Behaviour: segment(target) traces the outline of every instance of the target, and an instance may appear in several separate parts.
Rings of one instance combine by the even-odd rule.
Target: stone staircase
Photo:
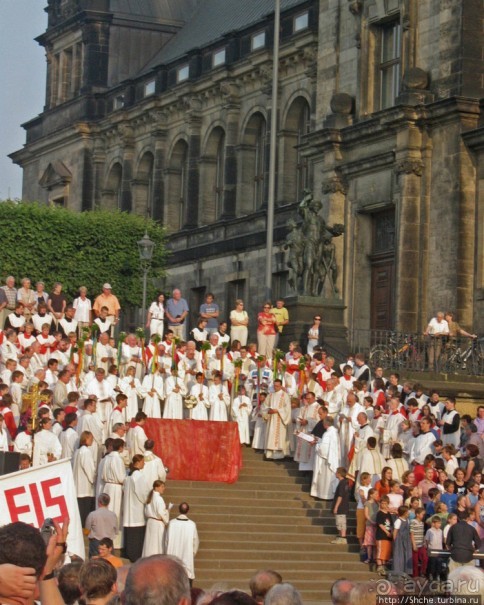
[[[191,505],[190,517],[196,522],[200,539],[200,548],[195,561],[196,578],[195,585],[208,589],[215,587],[223,589],[237,588],[248,592],[248,579],[259,569],[273,569],[282,574],[284,580],[294,584],[302,594],[305,604],[329,601],[329,590],[333,581],[343,576],[362,581],[376,576],[369,573],[367,565],[360,563],[356,538],[350,538],[348,546],[330,544],[337,533],[329,503],[314,500],[310,495],[309,479],[301,474],[293,461],[264,461],[262,453],[243,447],[243,466],[237,483],[233,484],[180,481],[168,481],[164,497],[166,502],[174,502],[172,517],[179,503],[185,499]],[[355,533],[354,515],[349,517],[349,532]]]

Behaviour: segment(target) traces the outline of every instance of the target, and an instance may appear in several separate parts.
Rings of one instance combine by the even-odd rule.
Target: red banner
[[[242,462],[241,449],[237,422],[218,422],[189,420],[153,419],[149,418],[146,422],[144,429],[148,437],[156,442],[155,453],[162,458],[164,465],[169,468],[169,479],[182,480],[222,482],[233,483],[237,481]]]

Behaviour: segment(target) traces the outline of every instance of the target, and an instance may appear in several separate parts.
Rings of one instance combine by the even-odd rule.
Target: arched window
[[[139,163],[137,173],[132,185],[132,190],[133,208],[135,213],[144,216],[152,216],[153,198],[153,174],[154,158],[152,152],[146,152],[142,157]]]
[[[179,140],[174,147],[170,158],[168,170],[166,205],[166,214],[164,217],[164,222],[167,228],[173,231],[181,229],[186,221],[186,214],[188,182],[188,144],[183,140]]]
[[[110,210],[122,209],[122,167],[120,163],[115,163],[111,168],[106,181],[105,186],[102,192],[102,208]]]
[[[305,98],[298,96],[292,103],[288,111],[283,131],[284,135],[283,156],[282,160],[283,164],[283,169],[281,174],[282,184],[280,200],[285,203],[290,203],[301,199],[303,190],[309,186],[310,180],[309,168],[307,160],[303,155],[301,151],[301,146],[303,138],[310,130],[310,110],[309,105]]]
[[[267,193],[266,188],[267,184],[266,163],[266,121],[264,116],[258,112],[253,114],[248,122],[243,135],[242,144],[240,148],[241,162],[240,161],[241,171],[240,196],[239,214],[246,214],[254,211],[260,208],[266,200]]]
[[[201,182],[201,204],[199,214],[199,224],[209,224],[217,220],[223,212],[225,184],[225,131],[220,127],[215,127],[211,132],[207,140],[201,160],[200,168]]]

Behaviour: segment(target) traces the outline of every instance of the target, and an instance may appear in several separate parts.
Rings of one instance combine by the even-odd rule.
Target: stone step
[[[292,515],[273,517],[269,515],[259,516],[253,520],[249,517],[242,517],[235,515],[214,515],[199,517],[192,516],[198,525],[211,530],[216,530],[217,526],[222,530],[227,531],[236,524],[241,529],[246,529],[250,530],[256,527],[262,527],[268,530],[281,531],[290,524],[296,527],[312,527],[314,531],[320,531],[324,528],[335,528],[334,521],[329,519],[319,518],[295,517]],[[355,525],[349,525],[350,527]]]
[[[331,583],[338,577],[337,573],[343,571],[343,568],[326,569],[320,572],[319,576],[316,580],[313,570],[306,563],[306,568],[293,573],[289,569],[281,572],[280,568],[276,570],[283,576],[284,581],[293,582],[299,590],[304,585],[305,588],[316,588],[324,581]],[[257,570],[256,568],[240,570],[227,570],[222,567],[219,569],[213,569],[207,572],[206,576],[213,582],[222,581],[226,581],[227,576],[234,582],[241,584],[248,583],[249,579]],[[351,579],[358,580],[363,580],[376,575],[369,573],[367,566],[363,570],[356,569],[351,571]],[[202,571],[197,568],[196,573]]]
[[[253,550],[249,551],[254,564],[259,563],[259,566],[264,566],[268,560],[276,564],[280,561],[307,561],[315,563],[322,563],[329,559],[333,558],[341,553],[348,552],[348,546],[344,545],[327,545],[331,548],[323,549],[315,549],[298,552],[296,557],[290,550],[275,552],[273,548],[265,549],[258,545],[257,550]],[[197,562],[203,560],[207,561],[212,560],[224,562],[229,560],[238,561],[241,556],[241,551],[239,548],[234,550],[228,549],[219,549],[201,550],[197,555]]]
[[[256,543],[266,540],[272,542],[277,539],[287,535],[291,540],[297,540],[297,536],[317,536],[327,543],[334,538],[337,532],[334,526],[321,527],[315,528],[310,525],[293,525],[285,527],[281,526],[270,527],[262,526],[256,531],[253,524],[228,524],[223,526],[213,523],[197,522],[197,526],[200,534],[201,529],[207,535],[209,535],[218,540],[227,537],[228,543],[231,543],[229,536],[236,527],[237,534],[242,536],[256,533],[261,537]],[[355,539],[351,534],[347,537],[351,546]],[[351,532],[353,526],[349,526]]]
[[[196,567],[199,572],[203,571],[205,575],[211,571],[218,570],[224,570],[228,572],[232,575],[232,570],[239,571],[245,574],[245,577],[254,572],[256,565],[252,559],[227,560],[223,561],[216,561],[209,559],[196,559]],[[352,568],[361,572],[368,572],[368,566],[362,563],[354,563],[354,554],[345,552],[343,556],[339,554],[337,560],[329,561],[325,561],[324,572],[348,570],[348,562],[352,562]],[[315,569],[309,568],[306,561],[294,560],[288,560],[286,561],[277,561],[277,571],[283,575],[297,572],[297,575],[307,573],[313,578]]]

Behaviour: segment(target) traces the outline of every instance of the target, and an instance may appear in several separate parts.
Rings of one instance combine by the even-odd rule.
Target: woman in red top
[[[392,481],[392,469],[387,466],[382,469],[381,479],[375,484],[375,488],[378,492],[380,500],[382,496],[387,495],[390,491],[390,481]]]
[[[277,321],[275,317],[271,312],[272,307],[270,302],[266,302],[263,307],[263,311],[258,314],[258,327],[257,331],[258,349],[259,355],[263,355],[268,359],[272,358],[276,334],[276,323]]]

